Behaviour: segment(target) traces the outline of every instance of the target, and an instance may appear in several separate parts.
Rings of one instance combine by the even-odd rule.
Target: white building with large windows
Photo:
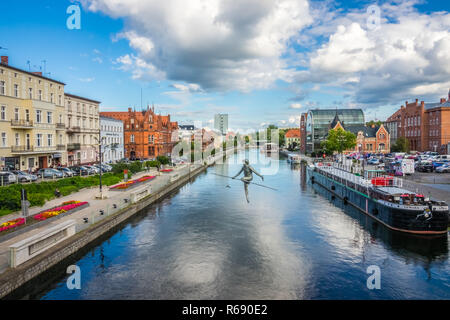
[[[101,160],[105,163],[114,163],[125,157],[124,156],[124,129],[123,122],[120,120],[104,116],[100,116],[100,134],[102,142],[102,146],[103,160]]]
[[[98,161],[99,139],[100,135],[99,112],[99,101],[94,100],[66,93],[64,94],[66,113],[66,131],[68,143],[67,144],[67,162],[69,166],[94,163]]]

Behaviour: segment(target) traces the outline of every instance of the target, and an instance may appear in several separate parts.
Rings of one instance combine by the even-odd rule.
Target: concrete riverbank
[[[25,284],[69,257],[119,225],[143,209],[179,188],[204,171],[217,160],[223,157],[223,153],[209,158],[205,163],[187,164],[176,167],[169,173],[159,173],[156,178],[137,187],[124,191],[108,191],[108,199],[95,199],[95,192],[91,189],[84,190],[76,194],[76,200],[89,201],[90,206],[60,219],[40,228],[30,231],[0,242],[0,298],[4,297]],[[76,231],[74,235],[50,247],[36,256],[14,268],[10,268],[10,247],[14,244],[37,235],[57,225],[71,220],[76,222]],[[132,177],[137,178],[150,173],[144,172]],[[232,154],[235,150],[227,150],[226,155]]]

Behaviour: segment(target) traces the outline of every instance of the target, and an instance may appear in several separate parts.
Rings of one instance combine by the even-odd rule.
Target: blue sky
[[[253,129],[272,123],[282,126],[296,126],[301,113],[311,108],[364,108],[367,119],[384,119],[405,101],[417,99],[432,102],[446,96],[450,83],[450,5],[439,1],[367,1],[245,0],[235,2],[194,0],[190,1],[86,0],[79,1],[53,0],[15,0],[2,2],[9,18],[0,20],[0,46],[8,48],[0,53],[9,56],[10,65],[28,70],[30,65],[32,71],[44,71],[44,59],[47,76],[65,82],[67,92],[102,101],[101,110],[125,110],[129,107],[140,108],[142,91],[142,104],[154,104],[157,110],[184,124],[199,120],[209,127],[215,113],[229,113],[231,129]],[[66,27],[67,7],[74,4],[81,7],[81,30],[70,30]],[[377,29],[371,29],[367,22],[367,7],[375,4],[381,13]]]

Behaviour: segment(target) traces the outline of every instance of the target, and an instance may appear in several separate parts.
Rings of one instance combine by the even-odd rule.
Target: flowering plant
[[[49,209],[33,216],[34,220],[41,220],[39,221],[45,220],[54,216],[56,216],[65,212],[72,210],[85,204],[87,204],[87,202],[73,201],[67,201],[71,203],[65,204],[66,202],[63,203],[63,205],[55,208]]]
[[[25,223],[25,219],[23,218],[19,218],[17,219],[11,220],[0,224],[0,232],[14,228],[19,226]]]
[[[160,170],[160,172],[170,172],[174,170],[172,169],[164,169]]]
[[[75,204],[80,203],[80,201],[74,200],[69,200],[71,201],[66,201],[62,203],[62,205]]]
[[[154,176],[143,176],[143,177],[133,180],[115,185],[110,187],[110,189],[126,189],[130,186],[137,183],[142,182],[153,179],[156,177]]]

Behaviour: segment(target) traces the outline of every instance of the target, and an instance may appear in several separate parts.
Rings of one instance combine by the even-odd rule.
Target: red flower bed
[[[170,172],[174,170],[172,169],[164,169],[160,170],[160,172]]]
[[[63,205],[55,208],[49,209],[33,216],[33,219],[42,221],[52,217],[69,211],[79,207],[88,203],[89,202],[71,201],[67,201],[69,202],[64,202]]]
[[[19,218],[17,219],[11,220],[4,223],[0,224],[0,232],[5,231],[10,229],[15,228],[25,223],[25,219],[23,218]]]
[[[115,185],[110,187],[110,189],[126,189],[132,185],[149,180],[153,179],[156,177],[154,176],[143,176],[143,177],[133,180]]]

